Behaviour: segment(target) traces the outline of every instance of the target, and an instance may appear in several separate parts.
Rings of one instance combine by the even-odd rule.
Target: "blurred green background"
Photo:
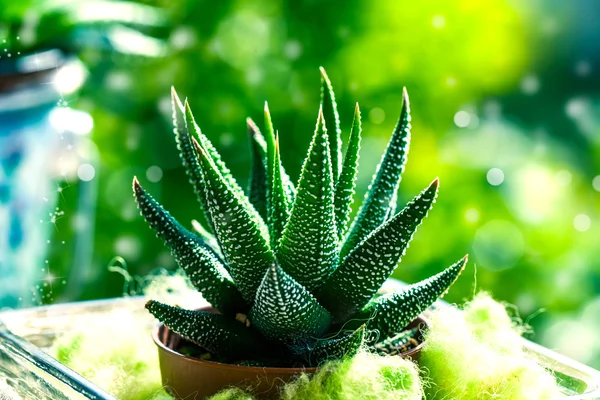
[[[356,206],[360,202],[400,112],[402,86],[406,86],[412,102],[413,136],[408,164],[399,192],[399,204],[408,201],[438,175],[441,181],[440,197],[393,276],[411,283],[437,272],[468,251],[473,261],[446,299],[455,303],[471,297],[475,288],[492,292],[495,297],[517,306],[520,316],[535,328],[534,340],[600,368],[600,79],[600,3],[594,0],[480,1],[469,0],[418,2],[387,0],[331,2],[311,1],[145,1],[156,23],[152,29],[93,22],[94,30],[113,40],[108,47],[103,39],[80,46],[75,39],[88,38],[93,32],[77,26],[81,14],[64,15],[94,1],[59,2],[59,8],[46,10],[34,1],[2,9],[3,21],[33,14],[49,24],[37,32],[36,47],[58,46],[81,57],[89,72],[86,84],[68,105],[89,112],[94,118],[93,140],[102,160],[94,176],[99,185],[92,266],[74,265],[73,256],[61,242],[71,243],[77,232],[77,184],[65,187],[58,205],[64,212],[51,241],[49,263],[55,276],[68,277],[72,268],[85,270],[84,284],[75,288],[57,281],[52,286],[52,302],[121,295],[124,279],[107,269],[114,255],[124,257],[129,273],[143,275],[158,267],[175,268],[172,258],[139,216],[130,190],[133,175],[182,222],[198,218],[196,201],[177,156],[172,132],[169,90],[172,84],[188,100],[204,133],[213,141],[242,185],[247,181],[250,155],[245,124],[247,115],[262,123],[262,106],[267,99],[280,137],[283,164],[296,180],[314,128],[319,99],[319,66],[325,66],[336,92],[345,140],[348,136],[354,102],[359,102],[363,115],[363,140]]]

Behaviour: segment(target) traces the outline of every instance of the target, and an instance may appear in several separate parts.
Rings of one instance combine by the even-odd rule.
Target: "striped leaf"
[[[350,134],[349,142],[341,172],[335,188],[335,198],[336,224],[340,241],[345,234],[350,217],[352,203],[355,192],[356,180],[358,169],[358,162],[362,128],[360,110],[357,102],[355,109],[353,122]]]
[[[267,177],[268,181],[267,186],[269,189],[272,185],[272,175],[268,175],[274,170],[275,160],[275,132],[267,102],[265,102],[264,109],[264,117],[266,130],[265,137],[267,148]],[[293,183],[281,165],[281,169],[280,173],[288,200],[288,204],[293,204],[294,200],[295,200],[296,190]],[[267,203],[269,203],[269,193]]]
[[[198,143],[194,141],[199,157],[204,181],[209,214],[216,231],[216,235],[229,268],[229,271],[242,295],[249,304],[253,302],[256,291],[267,269],[274,260],[274,256],[269,246],[269,239],[267,230],[263,221],[244,195],[233,189],[220,173],[211,159]]]
[[[446,293],[465,267],[468,260],[467,255],[465,257],[443,271],[416,284],[411,285],[398,292],[390,293],[380,297],[367,305],[356,318],[359,320],[366,319],[369,329],[377,330],[381,333],[380,341],[395,335],[399,332]]]
[[[334,192],[327,132],[324,124],[322,112],[319,112],[316,129],[305,161],[302,170],[295,202],[292,208],[288,222],[284,229],[277,254],[277,258],[282,268],[297,281],[311,291],[319,287],[332,272],[337,262],[338,241],[335,220]]]
[[[248,308],[227,271],[223,262],[217,254],[196,235],[186,229],[175,219],[151,196],[143,188],[135,177],[133,183],[134,195],[142,214],[153,229],[171,251],[177,263],[185,272],[194,286],[210,304],[224,314],[231,315],[241,312],[245,312]]]
[[[185,107],[186,123],[192,137],[194,139],[199,143],[201,147],[208,156],[228,186],[240,196],[245,196],[244,192],[235,179],[226,165],[222,160],[220,155],[210,141],[201,131],[196,122],[188,102],[186,100],[184,107]]]
[[[274,251],[277,251],[282,233],[290,215],[291,205],[286,195],[281,173],[282,169],[280,159],[278,135],[275,142],[275,161],[272,175],[271,202],[268,209],[269,233],[270,233],[271,247]]]
[[[359,351],[363,344],[365,336],[365,326],[364,324],[350,334],[345,335],[340,338],[328,339],[319,340],[314,347],[304,352],[301,356],[309,365],[316,366],[328,361],[331,360],[341,359],[345,357],[354,357]]]
[[[364,307],[394,270],[405,251],[413,235],[431,207],[437,195],[438,182],[436,178],[426,189],[417,196],[401,211],[377,229],[362,242],[347,256],[342,260],[339,266],[317,293],[318,300],[332,313],[336,322],[343,320]]]
[[[331,156],[332,170],[334,182],[337,182],[339,176],[342,168],[342,146],[340,122],[336,101],[332,85],[323,67],[320,67],[321,79],[321,107],[323,111],[326,127],[329,137],[329,145]]]
[[[218,242],[215,236],[211,233],[206,230],[206,228],[196,220],[192,220],[191,223],[193,231],[201,238],[206,245],[218,255],[223,258],[221,250]],[[228,267],[224,264],[226,268]]]
[[[146,307],[157,319],[165,324],[171,330],[208,351],[217,355],[226,360],[237,360],[247,358],[257,354],[264,355],[270,353],[273,346],[264,339],[258,332],[233,318],[205,311],[187,310],[150,300],[146,303]]]
[[[274,262],[264,276],[250,312],[251,323],[266,337],[270,339],[290,343],[304,343],[319,337],[325,333],[331,324],[331,316],[316,300],[312,294],[285,272]]]
[[[203,219],[207,222],[204,224],[208,226],[212,229],[208,216],[205,215],[207,206],[204,191],[204,185],[202,179],[199,162],[193,145],[191,136],[187,126],[184,107],[179,98],[173,86],[171,92],[173,114],[174,132],[175,138],[181,161],[198,200],[201,206],[202,214]]]
[[[250,138],[252,165],[249,182],[248,195],[250,201],[254,207],[264,220],[267,221],[267,168],[266,143],[263,136],[254,122],[249,118],[247,118],[248,133]]]
[[[405,88],[403,94],[403,103],[400,116],[389,143],[374,175],[357,216],[351,225],[348,237],[341,250],[341,257],[346,256],[367,236],[384,222],[389,214],[390,204],[397,190],[407,159],[410,142],[410,110],[408,96]]]

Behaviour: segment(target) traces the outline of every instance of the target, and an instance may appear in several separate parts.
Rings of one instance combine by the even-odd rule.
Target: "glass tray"
[[[76,373],[48,356],[43,350],[49,348],[57,334],[68,331],[73,317],[107,312],[111,310],[126,308],[135,313],[146,314],[150,325],[153,321],[143,307],[145,299],[141,297],[124,298],[63,304],[19,310],[0,312],[0,390],[0,398],[45,400],[82,399],[114,400],[114,397]],[[529,341],[524,340],[524,348],[545,367],[554,373],[565,394],[564,399],[600,399],[600,372]],[[444,307],[444,303],[437,305]]]

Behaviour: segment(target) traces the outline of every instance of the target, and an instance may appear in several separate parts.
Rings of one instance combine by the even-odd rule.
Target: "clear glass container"
[[[124,298],[73,303],[1,312],[0,319],[3,323],[0,327],[0,394],[7,390],[11,390],[22,399],[113,399],[112,396],[43,353],[43,349],[49,349],[57,335],[70,329],[73,319],[84,315],[88,316],[124,308],[148,318],[148,323],[152,324],[152,319],[144,308],[145,299],[141,297]],[[600,372],[531,342],[524,340],[524,347],[543,366],[554,373],[565,394],[564,399],[600,399]]]

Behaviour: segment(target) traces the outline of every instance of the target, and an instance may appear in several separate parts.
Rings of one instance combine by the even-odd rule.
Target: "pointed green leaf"
[[[385,219],[386,221],[390,219],[395,215],[397,206],[397,192],[395,192],[390,202],[390,206],[388,212]]]
[[[331,156],[332,170],[334,182],[337,182],[342,166],[342,145],[340,123],[335,97],[332,85],[323,67],[320,67],[321,78],[321,104],[328,134],[329,136],[329,145]]]
[[[396,192],[406,163],[410,142],[410,110],[408,96],[404,88],[403,95],[403,103],[400,116],[387,148],[374,175],[357,216],[351,225],[348,237],[341,250],[341,257],[345,256],[369,234],[384,222],[389,213],[390,203]]]
[[[199,155],[205,186],[209,214],[215,229],[216,236],[219,242],[229,268],[229,271],[242,295],[249,304],[253,302],[256,291],[267,269],[274,260],[274,256],[269,246],[269,238],[266,226],[256,211],[250,204],[248,199],[232,188],[220,173],[205,151],[194,141]]]
[[[274,169],[272,174],[271,203],[268,210],[269,216],[269,230],[271,242],[271,248],[275,251],[277,251],[282,233],[290,215],[291,205],[288,201],[284,188],[281,173],[282,169],[281,166],[279,148],[279,141],[277,135],[275,143],[275,158]]]
[[[210,304],[224,314],[234,315],[240,312],[245,312],[248,308],[226,270],[224,263],[216,253],[212,250],[196,235],[186,229],[175,219],[151,196],[141,186],[135,177],[132,185],[135,197],[142,214],[153,229],[171,251],[177,263],[185,272],[194,286]]]
[[[184,106],[185,110],[186,123],[191,135],[200,145],[212,162],[217,170],[229,187],[239,195],[244,196],[246,195],[235,179],[226,165],[222,160],[220,155],[210,141],[201,131],[195,120],[188,102],[186,101]]]
[[[412,328],[382,341],[371,347],[371,350],[376,353],[383,356],[394,355],[398,355],[409,350],[411,348],[416,347],[419,343],[417,339],[420,334],[420,328]]]
[[[202,217],[207,221],[206,224],[211,227],[208,216],[205,215],[206,211],[206,201],[204,193],[204,186],[200,169],[199,163],[186,122],[185,112],[184,107],[179,98],[173,86],[171,89],[172,101],[174,130],[175,138],[181,161],[199,202],[201,206],[202,213]]]
[[[435,179],[429,186],[417,196],[400,212],[373,232],[342,260],[339,266],[317,293],[317,298],[334,316],[335,321],[343,320],[363,307],[373,296],[394,270],[405,251],[413,235],[435,200],[438,187],[438,179]]]
[[[265,102],[264,111],[264,117],[266,130],[265,137],[267,152],[267,187],[268,189],[272,187],[273,176],[269,175],[274,171],[275,159],[275,133],[270,113],[267,102]],[[280,173],[288,200],[288,204],[293,204],[294,200],[295,200],[296,190],[293,183],[281,165],[280,167]],[[267,194],[267,204],[269,204],[270,194]]]
[[[312,294],[285,272],[274,262],[266,273],[257,293],[255,301],[250,311],[250,321],[266,338],[291,343],[305,342],[322,336],[331,325],[331,316],[316,300]]]
[[[301,284],[311,291],[318,288],[333,271],[337,262],[337,251],[338,247],[337,232],[335,221],[335,213],[333,183],[328,146],[327,132],[324,125],[323,116],[320,110],[316,129],[309,150],[307,157],[303,165],[296,198],[287,224],[283,232],[277,256],[278,261],[283,269]]]
[[[328,339],[319,340],[313,348],[304,352],[301,356],[309,365],[316,366],[328,361],[339,359],[346,357],[352,357],[356,355],[363,345],[365,334],[365,326],[364,324],[353,332],[340,338]]]
[[[223,258],[223,256],[218,242],[214,235],[209,232],[196,220],[192,220],[191,223],[192,227],[195,232],[204,242],[208,246],[220,257]]]
[[[456,280],[465,267],[469,257],[465,256],[464,258],[441,272],[416,284],[411,285],[398,292],[390,293],[380,297],[367,305],[356,319],[367,318],[369,329],[377,330],[381,333],[380,341],[392,336],[398,333],[448,291],[450,287]]]
[[[267,221],[267,168],[266,143],[264,138],[255,123],[249,118],[246,119],[251,146],[251,153],[252,163],[249,183],[248,196],[250,201],[253,205],[264,221]]]
[[[350,135],[349,142],[341,172],[335,188],[335,197],[336,225],[338,230],[338,234],[341,240],[346,232],[348,222],[350,218],[351,208],[355,191],[361,136],[361,119],[359,106],[357,102],[355,109],[354,118]]]
[[[269,352],[270,345],[258,332],[233,318],[205,311],[187,310],[150,300],[146,304],[146,308],[160,321],[172,330],[186,339],[215,354],[227,360],[236,360],[261,356]]]

